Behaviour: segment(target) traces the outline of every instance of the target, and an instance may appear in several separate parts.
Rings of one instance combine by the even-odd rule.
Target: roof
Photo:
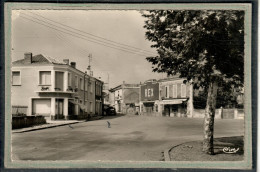
[[[59,60],[50,57],[46,57],[41,54],[36,55],[32,56],[32,64],[59,64],[66,65],[66,63],[58,61]],[[26,58],[12,62],[13,65],[20,65],[31,64],[30,59],[30,57],[26,57]]]
[[[158,80],[158,82],[170,81],[177,80],[182,80],[186,78],[180,78],[180,77],[176,75],[174,76],[169,76],[169,77]]]

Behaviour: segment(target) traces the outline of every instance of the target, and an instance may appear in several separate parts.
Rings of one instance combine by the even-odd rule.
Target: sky
[[[24,52],[31,52],[35,55],[40,54],[60,60],[69,59],[76,62],[76,67],[84,72],[89,64],[89,54],[92,54],[91,68],[95,77],[100,77],[105,83],[109,83],[109,87],[112,88],[120,84],[124,81],[127,83],[138,83],[143,82],[149,79],[160,79],[166,75],[152,72],[152,65],[146,59],[146,57],[156,54],[156,51],[150,47],[152,43],[145,39],[144,19],[139,11],[133,10],[12,10],[12,61],[18,60],[24,58]]]

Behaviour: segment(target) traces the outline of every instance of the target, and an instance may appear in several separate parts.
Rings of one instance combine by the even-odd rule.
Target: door
[[[165,105],[164,109],[165,115],[166,116],[170,116],[170,106],[169,105]]]
[[[64,118],[63,114],[63,110],[64,102],[63,104],[64,100],[62,99],[56,99],[55,104],[55,113],[56,119],[63,119]]]

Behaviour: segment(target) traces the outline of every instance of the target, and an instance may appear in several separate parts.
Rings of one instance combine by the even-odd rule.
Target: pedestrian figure
[[[108,128],[111,128],[111,125],[109,121],[107,121]]]

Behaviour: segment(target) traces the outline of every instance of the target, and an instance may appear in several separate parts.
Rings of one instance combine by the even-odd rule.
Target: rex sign
[[[159,100],[159,83],[152,82],[148,82],[144,84],[141,87],[141,101],[152,101]]]

